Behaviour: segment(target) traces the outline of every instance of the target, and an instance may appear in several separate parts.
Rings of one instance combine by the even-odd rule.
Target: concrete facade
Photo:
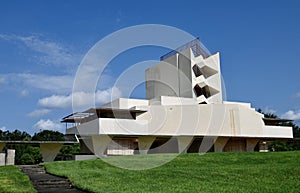
[[[79,113],[75,113],[63,118],[62,122],[73,123],[74,127],[68,128],[65,133],[78,135],[82,139],[91,139],[81,141],[88,144],[90,152],[96,156],[111,155],[119,155],[174,152],[183,153],[194,151],[196,143],[199,152],[212,151],[220,152],[227,151],[253,151],[261,141],[283,139],[293,138],[292,128],[268,124],[263,115],[252,108],[250,103],[231,102],[223,101],[219,52],[212,55],[204,52],[196,41],[183,46],[185,49],[171,53],[156,65],[146,70],[146,99],[130,99],[120,98],[98,108],[92,109]]]
[[[6,159],[6,154],[4,153],[0,153],[0,166],[5,166],[5,161],[6,163],[5,157]]]
[[[6,161],[6,165],[15,165],[15,150],[13,149],[9,149],[7,150]]]
[[[7,148],[6,153],[0,153],[0,166],[11,165],[15,165],[15,150],[13,149],[8,149]]]

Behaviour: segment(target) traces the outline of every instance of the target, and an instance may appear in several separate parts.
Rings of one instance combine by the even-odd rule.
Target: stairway
[[[56,176],[49,174],[46,173],[44,168],[43,166],[35,165],[20,165],[19,167],[22,172],[29,176],[31,182],[36,190],[40,193],[84,193],[84,191],[79,190],[73,187],[68,179]]]

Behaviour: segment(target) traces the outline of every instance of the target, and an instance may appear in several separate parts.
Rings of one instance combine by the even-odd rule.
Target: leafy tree
[[[57,131],[48,130],[44,130],[38,133],[35,133],[32,138],[32,141],[64,141],[64,134],[61,133]]]
[[[31,137],[28,133],[19,131],[20,130],[16,130],[12,132],[8,131],[1,131],[0,129],[0,140],[15,141],[31,141],[29,140],[36,141],[64,141],[64,134],[60,133],[60,132],[48,130],[44,130],[38,133],[35,133],[31,139]],[[23,145],[16,144],[12,144],[10,145],[6,145],[5,149],[14,149],[16,150],[15,159],[16,164],[37,164],[41,162],[42,161],[42,157],[40,149],[40,147],[34,147],[30,145],[26,145],[22,144]],[[72,155],[80,152],[80,148],[79,144],[74,144],[76,145],[64,145],[61,150],[58,157],[59,160],[67,160],[72,158]]]
[[[272,142],[270,146],[269,145],[269,150],[276,151],[287,151],[299,149],[300,147],[299,141],[293,141],[281,142],[276,141]],[[284,126],[289,126],[293,128],[293,134],[294,138],[299,138],[300,136],[300,127],[293,123],[293,121],[287,121],[289,122],[284,122],[279,124],[279,125]],[[278,116],[272,113],[265,113],[259,108],[257,111],[260,113],[264,114],[265,118],[279,118]]]
[[[69,160],[73,158],[71,157],[75,154],[81,153],[80,152],[80,144],[76,144],[72,145],[64,145],[61,149],[58,155],[56,160]]]
[[[12,132],[11,132],[7,130],[8,131],[1,131],[0,134],[0,140],[6,140],[17,141],[30,140],[31,136],[27,133],[23,131],[24,132],[18,131],[20,130],[16,130]]]
[[[19,164],[24,165],[34,164],[34,159],[32,155],[28,153],[23,153],[25,154],[22,154],[21,158],[20,156]]]

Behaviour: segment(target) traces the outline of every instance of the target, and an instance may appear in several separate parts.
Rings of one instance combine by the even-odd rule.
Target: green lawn
[[[1,166],[0,169],[0,192],[3,193],[35,193],[36,191],[31,184],[29,180],[29,177],[22,173],[17,166]]]
[[[300,192],[300,151],[296,152],[248,153],[208,153],[203,155],[195,154],[187,154],[181,155],[172,161],[160,167],[147,170],[132,170],[122,169],[112,166],[101,160],[54,162],[45,164],[47,171],[57,175],[66,176],[72,181],[75,186],[94,192],[214,192],[240,192],[244,193],[265,192]],[[104,158],[110,162],[119,163],[126,163],[138,166],[150,160],[151,163],[166,159],[171,155],[164,154],[158,155],[112,157]]]

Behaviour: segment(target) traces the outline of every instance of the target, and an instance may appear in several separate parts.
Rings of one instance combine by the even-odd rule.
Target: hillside
[[[300,182],[300,151],[295,152],[249,153],[208,153],[203,155],[195,154],[188,154],[180,155],[175,159],[159,167],[146,170],[131,170],[119,168],[106,163],[107,162],[119,165],[123,164],[129,167],[139,167],[149,165],[150,163],[155,164],[168,159],[174,155],[168,154],[137,156],[132,156],[110,157],[102,159],[83,161],[73,161],[46,163],[45,165],[48,172],[54,174],[68,177],[77,187],[95,192],[252,192],[299,192]]]

